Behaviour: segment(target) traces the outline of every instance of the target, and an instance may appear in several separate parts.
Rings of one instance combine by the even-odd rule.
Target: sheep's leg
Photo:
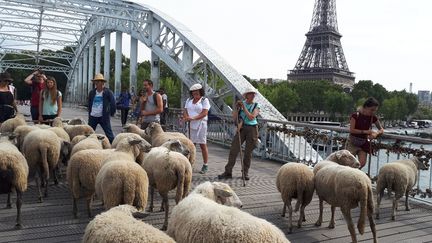
[[[286,210],[287,204],[284,202],[282,215],[280,216],[285,217],[286,214]]]
[[[11,192],[9,192],[8,195],[7,199],[6,208],[8,209],[12,208],[11,201]]]
[[[305,204],[302,204],[300,210],[300,216],[298,222],[298,228],[301,228],[302,226],[302,222],[306,221],[305,220],[305,215],[304,210],[306,206]]]
[[[379,213],[380,215],[380,208],[381,200],[384,194],[384,190],[381,190],[383,191],[377,193],[377,197],[376,212],[376,219],[379,219],[380,218]]]
[[[334,217],[335,211],[335,207],[333,206],[331,206],[331,217],[330,222],[328,228],[331,229],[335,228],[335,221]]]
[[[154,198],[154,189],[151,185],[150,187],[150,203],[149,210],[147,211],[152,212],[153,212],[154,204],[154,200],[153,202]]]
[[[73,198],[73,215],[76,220],[78,217],[77,212],[78,214],[77,203],[78,198],[77,200],[77,198]]]
[[[395,197],[393,199],[392,211],[391,216],[391,220],[395,220],[395,215],[397,208],[398,199],[397,198],[395,194]]]
[[[35,181],[38,191],[39,196],[38,197],[39,203],[42,203],[43,202],[41,188],[39,183],[40,173],[39,171],[36,176],[35,174]],[[42,179],[41,182],[42,184]]]
[[[161,229],[161,230],[165,231],[167,230],[168,220],[169,206],[168,199],[168,195],[166,192],[163,196],[162,194],[163,200],[163,202],[162,202],[165,207],[165,218],[164,223]]]
[[[22,198],[22,192],[18,190],[16,190],[17,197],[16,200],[17,216],[16,223],[15,227],[19,229],[23,228],[22,227],[21,220],[21,214]]]
[[[91,206],[93,199],[93,194],[91,197],[90,195],[87,199],[87,208],[88,218],[91,218],[92,216],[91,210]]]
[[[53,176],[54,184],[57,185],[59,184],[57,172],[57,169],[55,169],[59,167],[57,167],[53,169],[52,172]]]
[[[288,215],[289,229],[289,233],[292,233],[292,214],[293,210],[292,207],[291,202],[289,199],[287,204],[288,208],[288,212],[289,216]]]
[[[409,200],[409,194],[408,196],[409,192],[410,191],[406,191],[405,196],[405,211],[410,211]]]
[[[355,227],[354,226],[351,215],[351,210],[348,208],[342,207],[341,210],[346,221],[352,240],[353,243],[357,243]]]
[[[161,206],[159,212],[164,212],[165,209],[164,206],[165,208],[164,203],[162,200]]]
[[[44,197],[48,197],[48,177],[43,178],[41,179],[45,181],[46,188],[45,186],[45,188]]]
[[[368,217],[371,230],[371,231],[373,235],[374,243],[377,243],[376,229],[376,225],[374,220],[373,217],[373,205],[371,205],[368,209]]]
[[[321,226],[322,222],[323,208],[323,201],[320,197],[319,200],[319,217],[315,224],[315,226]]]

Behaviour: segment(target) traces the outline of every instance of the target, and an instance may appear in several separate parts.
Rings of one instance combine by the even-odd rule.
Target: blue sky
[[[158,9],[184,24],[226,59],[238,71],[253,78],[275,78],[286,79],[287,70],[294,67],[306,39],[305,34],[309,28],[314,4],[314,0],[269,0],[265,1],[229,0],[208,1],[190,0],[134,0]],[[343,36],[341,40],[349,68],[356,73],[356,81],[366,79],[381,83],[389,90],[408,89],[411,81],[414,91],[425,89],[431,90],[432,75],[428,75],[432,64],[432,35],[430,30],[432,1],[428,0],[407,1],[403,0],[346,0],[337,2],[337,8],[339,31]],[[140,46],[140,61],[148,58],[150,50]]]

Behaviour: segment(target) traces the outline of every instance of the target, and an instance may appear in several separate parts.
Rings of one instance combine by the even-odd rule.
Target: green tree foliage
[[[413,118],[416,119],[425,119],[432,120],[432,109],[431,107],[421,106],[419,107],[418,107],[417,111],[413,114]]]

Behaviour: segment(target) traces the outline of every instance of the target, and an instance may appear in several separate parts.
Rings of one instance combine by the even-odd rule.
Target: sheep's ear
[[[219,197],[225,197],[223,198],[231,197],[233,195],[232,192],[229,191],[225,189],[214,188],[215,195]]]
[[[130,145],[135,145],[140,144],[142,140],[138,139],[135,139],[130,141],[129,142]]]
[[[88,134],[84,134],[84,136],[89,137],[91,135],[87,133]]]
[[[98,140],[102,140],[106,137],[102,135],[97,135]]]
[[[132,216],[137,219],[141,219],[145,218],[150,215],[148,212],[136,212],[132,213]]]
[[[8,134],[9,141],[10,140],[14,140],[17,136],[17,134],[13,133],[12,133]]]

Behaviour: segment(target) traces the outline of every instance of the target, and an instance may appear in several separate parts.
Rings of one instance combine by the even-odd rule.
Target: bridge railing
[[[257,147],[254,151],[254,155],[266,159],[279,161],[284,163],[291,162],[300,162],[312,166],[333,152],[345,148],[346,141],[349,135],[349,128],[344,127],[326,126],[306,123],[292,122],[283,122],[271,120],[259,119],[259,142]],[[372,141],[372,148],[373,154],[369,156],[366,166],[362,170],[367,173],[372,178],[376,177],[381,167],[385,164],[399,159],[408,158],[415,156],[421,157],[430,164],[432,157],[432,140],[416,137],[398,135],[385,133],[377,139]],[[230,147],[236,132],[236,128],[235,123],[232,117],[224,114],[209,114],[207,139],[212,142]],[[416,198],[432,204],[432,170],[429,166],[428,170],[419,171],[417,184],[415,187]],[[182,120],[181,111],[177,109],[171,109],[168,118],[167,124],[174,130],[182,131],[187,135],[187,126]],[[310,145],[319,153],[313,154],[313,150],[306,148]],[[285,146],[289,143],[289,147]]]

